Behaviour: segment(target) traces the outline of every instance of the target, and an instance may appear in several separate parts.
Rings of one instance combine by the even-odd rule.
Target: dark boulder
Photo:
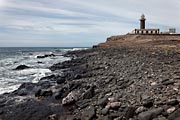
[[[90,105],[92,103],[90,101],[92,100],[88,99],[83,99],[85,100],[80,99],[76,102],[76,106],[77,105],[79,109],[83,109]]]
[[[52,75],[46,76],[41,78],[40,80],[52,80],[55,76],[53,73]]]
[[[47,105],[47,104],[33,100],[28,100],[28,101],[20,103],[21,104],[14,104],[6,106],[6,109],[4,109],[4,114],[0,115],[0,119],[3,120],[49,120],[48,117],[49,115],[53,114],[52,108]]]
[[[171,85],[175,83],[176,82],[168,79],[165,80],[160,83],[163,85],[167,85],[165,86]]]
[[[149,108],[153,106],[154,102],[154,100],[152,99],[147,99],[143,101],[143,106],[147,108]]]
[[[82,75],[80,74],[78,74],[74,76],[74,79],[81,79],[82,77]]]
[[[35,97],[40,97],[41,95],[41,89],[38,89],[35,93]]]
[[[102,115],[107,115],[109,111],[109,107],[106,107],[102,109],[101,112]]]
[[[18,66],[13,70],[22,70],[30,68],[29,66],[24,65],[20,65]]]
[[[99,99],[97,104],[102,107],[105,107],[107,105],[108,101],[108,97],[104,97],[104,98]]]
[[[17,90],[13,91],[13,94],[20,95],[20,96],[24,96],[29,94],[33,94],[32,93],[37,90],[36,89],[37,85],[34,83],[23,83]]]
[[[93,97],[95,95],[94,86],[90,87],[85,93],[84,92],[83,99],[89,99]]]
[[[62,99],[64,97],[68,94],[68,88],[65,87],[61,89],[56,93],[55,92],[55,96],[54,94],[55,99],[59,100],[57,99]]]
[[[28,82],[26,83],[20,84],[22,85],[18,88],[19,89],[17,90],[24,89],[32,90],[36,85],[37,84]]]
[[[3,110],[0,110],[0,115],[4,114],[3,113]]]
[[[132,119],[135,114],[135,112],[136,108],[134,107],[128,107],[126,111],[125,118],[128,120],[129,120],[131,117]]]
[[[41,92],[42,96],[46,97],[47,96],[52,96],[53,94],[54,93],[50,90],[44,90],[43,92],[42,90],[42,94]]]
[[[42,90],[40,89],[35,92],[35,97],[46,97],[54,95],[53,94],[52,90]]]
[[[168,101],[167,104],[168,105],[174,106],[179,104],[179,101],[176,99],[172,99]]]
[[[67,80],[65,79],[67,78],[63,77],[58,76],[60,77],[55,77],[57,84],[61,84],[65,82]]]
[[[26,89],[22,89],[18,91],[17,94],[17,95],[22,96],[24,96],[28,94],[29,93]]]
[[[69,84],[69,91],[72,91],[76,89],[81,87],[81,83],[77,82],[73,82]]]
[[[148,110],[150,111],[143,112],[138,115],[138,119],[141,120],[153,120],[151,119],[155,118],[163,112],[163,108],[155,108],[157,109]]]
[[[37,58],[45,58],[45,56],[37,56]]]
[[[95,119],[96,113],[95,108],[92,106],[87,107],[85,110],[84,110],[82,115],[82,119],[87,120],[93,120],[94,117]]]
[[[40,81],[35,85],[37,85],[42,89],[49,89],[53,84],[52,85],[51,81]]]
[[[51,57],[55,57],[55,55],[53,54],[46,54],[42,56],[37,56],[37,58],[44,58]]]

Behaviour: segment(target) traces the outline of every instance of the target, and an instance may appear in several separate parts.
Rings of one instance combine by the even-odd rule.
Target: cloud
[[[40,46],[45,45],[56,46],[59,42],[59,46],[67,46],[82,43],[87,46],[88,45],[90,46],[95,43],[105,41],[105,38],[112,35],[120,34],[124,34],[130,32],[135,28],[139,28],[139,24],[138,20],[141,14],[144,13],[147,19],[147,27],[154,28],[160,28],[164,31],[170,27],[175,27],[180,30],[179,24],[180,14],[176,11],[179,11],[179,7],[180,3],[178,0],[167,1],[161,0],[153,0],[149,1],[139,0],[125,0],[127,1],[117,0],[110,1],[104,0],[93,0],[89,1],[85,0],[25,0],[0,0],[0,39],[0,43],[3,43],[3,45],[7,45],[13,41],[19,43],[16,45],[26,46],[24,45]]]

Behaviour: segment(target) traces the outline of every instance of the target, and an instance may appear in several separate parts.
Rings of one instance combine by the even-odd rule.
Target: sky
[[[180,12],[180,0],[137,0],[0,0],[0,47],[90,47],[99,43],[106,41],[106,38],[114,35],[118,35],[125,34],[132,31],[134,29],[139,27],[139,19],[141,14],[145,14],[146,18],[146,28],[159,28],[163,31],[166,31],[170,28],[176,28],[177,32],[180,32]]]

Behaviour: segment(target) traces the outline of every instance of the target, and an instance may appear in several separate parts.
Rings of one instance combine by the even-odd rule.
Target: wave
[[[88,48],[5,48],[7,49],[0,48],[0,94],[7,92],[10,92],[15,90],[23,83],[27,82],[38,83],[41,78],[52,74],[51,70],[47,69],[48,68],[54,64],[65,61],[69,60],[72,58],[62,56],[68,51],[72,51],[86,49]],[[17,71],[13,69],[20,65],[26,65],[31,67],[31,68]],[[37,58],[37,56],[45,55],[48,54],[52,54],[56,55],[52,57],[48,57],[41,59]]]

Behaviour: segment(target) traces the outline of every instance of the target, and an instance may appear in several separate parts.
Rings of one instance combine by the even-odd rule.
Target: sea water
[[[35,83],[38,82],[41,78],[46,76],[52,74],[52,71],[47,68],[56,63],[62,62],[71,59],[62,55],[68,51],[81,49],[83,48],[44,48],[46,47],[41,48],[35,47],[37,48],[25,48],[15,47],[13,48],[0,48],[0,94],[2,94],[7,92],[11,92],[17,89],[22,83],[29,82]],[[30,67],[29,69],[19,70],[13,70],[20,65],[25,65]],[[42,56],[47,54],[54,54],[55,56],[48,57],[44,58],[37,58],[37,56]]]

